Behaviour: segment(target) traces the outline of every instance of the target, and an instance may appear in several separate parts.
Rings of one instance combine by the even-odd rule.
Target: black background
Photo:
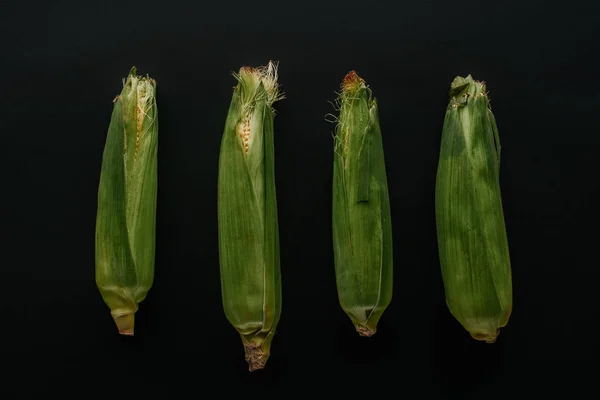
[[[598,74],[599,5],[571,1],[558,4],[541,1],[287,2],[71,1],[20,1],[0,1],[0,126],[2,137],[2,255],[0,302],[1,392],[8,398],[31,398],[45,393],[80,398],[211,397],[225,393],[284,397],[306,390],[311,393],[429,398],[498,398],[518,393],[544,395],[564,389],[570,393],[590,385],[586,372],[597,373],[598,269]],[[276,104],[276,169],[282,261],[283,312],[266,370],[248,373],[240,338],[225,318],[221,307],[216,222],[216,181],[220,140],[234,83],[231,73],[243,65],[262,66],[271,59],[279,61],[280,82],[288,98]],[[445,306],[435,236],[434,188],[440,137],[449,86],[456,74],[486,80],[502,143],[501,185],[513,267],[514,312],[494,345],[475,342],[451,316]],[[372,339],[360,338],[337,303],[333,262],[330,219],[333,124],[324,121],[344,75],[353,68],[366,80],[379,100],[393,217],[395,275],[393,299]],[[94,282],[94,228],[101,157],[114,98],[132,64],[158,81],[159,137],[159,187],[155,284],[136,315],[136,337],[120,337]]]

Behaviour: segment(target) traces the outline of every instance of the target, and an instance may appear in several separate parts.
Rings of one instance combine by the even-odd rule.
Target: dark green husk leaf
[[[241,336],[250,372],[264,368],[270,354],[271,344],[281,313],[281,288],[278,223],[274,165],[274,111],[272,104],[283,97],[278,90],[276,65],[270,62],[267,67],[255,68],[244,67],[235,76],[238,82],[234,90],[222,138],[219,161],[218,190],[218,211],[219,245],[222,297],[225,316]]]
[[[335,270],[338,295],[341,307],[348,316],[361,336],[372,336],[377,330],[378,322],[391,301],[392,295],[393,263],[391,216],[382,137],[379,122],[377,100],[373,98],[371,90],[355,72],[351,71],[345,77],[339,99],[340,111],[335,136],[332,215]]]
[[[490,106],[485,83],[476,81],[470,75],[465,78],[457,76],[452,84],[442,134],[441,145],[436,184],[436,217],[439,254],[447,304],[451,313],[475,339],[491,343],[495,342],[501,328],[507,325],[512,309],[512,282],[510,257],[499,183],[500,145],[496,122]]]
[[[104,300],[109,307],[120,333],[124,335],[134,335],[134,317],[139,305],[146,297],[153,283],[155,255],[155,228],[157,181],[158,121],[156,99],[156,82],[149,77],[137,76],[135,66],[125,80],[123,90],[115,99],[103,154],[98,195],[95,244],[96,252],[96,283]]]

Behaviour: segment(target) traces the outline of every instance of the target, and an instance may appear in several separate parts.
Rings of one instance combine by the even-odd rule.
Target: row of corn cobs
[[[274,103],[283,98],[277,79],[277,65],[271,62],[266,67],[243,67],[234,76],[237,81],[229,108],[221,143],[218,178],[218,226],[222,300],[226,317],[241,336],[250,372],[264,368],[282,309],[279,240],[274,164]],[[439,255],[447,305],[451,313],[475,339],[491,343],[496,340],[500,328],[507,324],[512,308],[511,268],[499,184],[500,146],[498,132],[484,83],[468,78],[456,77],[452,84],[443,127],[436,184],[435,203]],[[102,160],[96,226],[96,283],[122,335],[133,335],[135,313],[152,286],[154,275],[158,131],[156,83],[151,77],[138,76],[133,67],[115,101]],[[391,301],[393,284],[393,250],[390,206],[377,102],[366,82],[353,71],[345,76],[337,102],[338,110],[333,152],[332,225],[336,283],[340,304],[361,336],[372,336],[376,331],[379,320]]]

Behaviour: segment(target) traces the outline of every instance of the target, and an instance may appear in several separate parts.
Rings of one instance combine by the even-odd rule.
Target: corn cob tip
[[[365,85],[365,80],[358,75],[355,70],[351,70],[353,71],[348,72],[344,78],[342,84],[342,88],[343,92],[353,92]]]
[[[278,69],[279,63],[275,61],[270,60],[267,65],[258,67],[247,66],[243,66],[240,68],[238,73],[233,73],[234,77],[240,82],[247,81],[255,84],[262,83],[266,96],[267,105],[271,106],[276,102],[284,99],[285,95],[281,90],[278,80]]]
[[[373,336],[376,332],[376,329],[372,329],[368,327],[361,325],[357,325],[356,327],[356,331],[358,332],[360,336],[365,337],[369,337]]]
[[[269,354],[268,352],[265,352],[261,345],[259,345],[252,343],[244,343],[245,359],[248,364],[249,370],[251,372],[262,369],[265,367]]]
[[[135,313],[134,311],[124,312],[121,311],[116,313],[111,311],[111,313],[119,331],[120,335],[130,336],[134,336],[134,317]]]

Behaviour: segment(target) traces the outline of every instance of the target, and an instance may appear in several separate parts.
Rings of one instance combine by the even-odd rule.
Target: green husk
[[[376,333],[379,320],[392,300],[393,260],[391,216],[382,138],[379,122],[377,100],[373,98],[371,90],[355,72],[351,71],[344,79],[338,102],[340,109],[335,135],[332,216],[335,271],[338,296],[341,307],[351,320],[360,336],[369,337]]]
[[[268,66],[259,68],[243,67],[235,76],[237,83],[233,93],[222,138],[219,160],[218,187],[218,219],[220,266],[222,299],[225,315],[241,337],[250,371],[264,368],[270,354],[271,344],[281,313],[281,288],[278,223],[274,166],[274,114],[273,103],[283,98],[279,90],[277,79],[277,65],[269,61]]]
[[[474,339],[491,343],[496,341],[500,328],[507,325],[512,309],[512,282],[510,257],[499,183],[500,143],[495,118],[491,110],[485,83],[476,81],[469,77],[456,77],[451,86],[450,97],[443,128],[436,184],[436,218],[440,261],[447,305],[452,314]]]
[[[121,335],[134,335],[134,317],[139,305],[145,298],[153,283],[155,255],[155,223],[157,188],[157,168],[158,126],[156,96],[156,82],[149,77],[137,76],[135,66],[124,81],[123,91],[115,98],[103,154],[98,193],[95,246],[96,271],[95,275],[96,283],[105,302],[109,308]]]

